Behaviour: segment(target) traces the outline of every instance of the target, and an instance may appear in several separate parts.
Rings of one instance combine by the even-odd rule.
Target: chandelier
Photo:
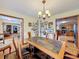
[[[45,3],[46,5],[46,0],[43,0],[42,2],[43,6],[43,10],[38,12],[38,17],[41,18],[45,19],[50,17],[51,16],[49,10],[47,9],[46,11]]]

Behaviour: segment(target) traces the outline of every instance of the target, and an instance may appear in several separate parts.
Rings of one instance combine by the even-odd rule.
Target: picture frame
[[[28,26],[31,27],[32,25],[31,21],[30,23],[29,21]]]

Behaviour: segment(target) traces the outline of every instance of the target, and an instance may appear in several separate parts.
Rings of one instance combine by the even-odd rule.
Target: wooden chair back
[[[61,41],[62,43],[62,44],[59,54],[60,58],[63,59],[65,51],[66,51],[67,43],[67,37],[65,36],[58,36],[58,41]]]
[[[22,47],[20,43],[21,42],[18,43],[19,49],[18,47],[19,51],[18,49],[19,55],[19,59],[23,59],[22,51]]]
[[[17,48],[17,41],[16,43],[15,39],[13,39],[13,44],[16,52]]]
[[[13,42],[15,50],[17,50],[17,43],[13,38]]]
[[[62,41],[62,44],[59,54],[58,54],[61,59],[65,58],[64,57],[65,52],[66,48],[66,42]]]
[[[30,40],[31,36],[31,32],[28,32],[28,37]]]
[[[13,42],[15,50],[16,52],[18,49],[18,41],[20,40],[16,39],[13,39]]]
[[[20,42],[17,38],[16,40],[14,39],[13,38],[13,42],[16,53],[18,59],[23,59],[21,58],[20,47]]]

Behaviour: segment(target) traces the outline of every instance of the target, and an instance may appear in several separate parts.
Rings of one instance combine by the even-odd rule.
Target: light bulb
[[[44,13],[43,17],[45,18],[46,16]]]
[[[48,14],[49,14],[49,10],[46,10],[45,13]]]
[[[51,16],[49,12],[48,17],[50,17]]]
[[[46,17],[45,13],[43,16],[43,19],[47,19],[44,17]]]
[[[40,12],[39,10],[38,15],[41,16],[42,14],[41,10]]]

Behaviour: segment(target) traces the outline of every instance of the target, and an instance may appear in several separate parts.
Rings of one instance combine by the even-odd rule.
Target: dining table
[[[64,42],[52,39],[48,39],[43,37],[31,37],[33,38],[28,38],[27,41],[28,44],[33,46],[37,48],[48,55],[52,58],[59,59],[63,59],[65,51],[66,43]]]
[[[10,54],[11,52],[11,44],[10,40],[5,40],[4,44],[1,40],[0,43],[0,52],[3,52],[4,59],[6,54]],[[6,50],[9,49],[9,53],[4,51]]]

